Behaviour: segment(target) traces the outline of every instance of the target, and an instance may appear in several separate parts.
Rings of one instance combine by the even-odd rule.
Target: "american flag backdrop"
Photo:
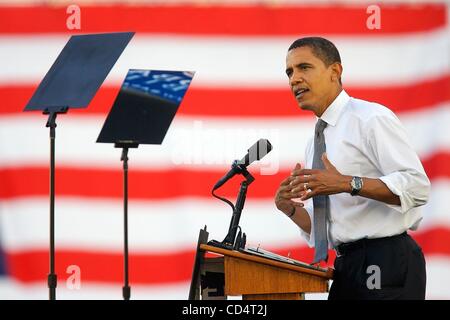
[[[129,152],[129,240],[132,299],[187,299],[199,228],[207,224],[211,239],[222,240],[227,233],[231,214],[230,208],[210,195],[211,187],[229,168],[234,159],[240,159],[258,138],[268,138],[275,148],[260,163],[249,168],[257,179],[250,187],[240,224],[250,245],[257,246],[310,263],[313,253],[294,224],[274,207],[273,198],[280,181],[289,174],[296,162],[303,162],[306,141],[313,131],[315,118],[297,107],[284,72],[287,47],[297,38],[310,35],[323,36],[336,43],[343,61],[343,86],[351,96],[381,103],[393,110],[404,124],[432,182],[432,190],[419,231],[411,233],[425,252],[427,264],[427,299],[450,299],[450,35],[448,2],[379,2],[380,28],[368,28],[370,2],[350,1],[157,1],[79,2],[81,29],[68,30],[68,2],[48,1],[0,1],[0,299],[47,299],[49,199],[49,146],[47,118],[38,112],[22,113],[24,106],[72,34],[125,31],[137,32],[87,109],[73,110],[57,118],[56,143],[56,269],[59,279],[57,297],[63,299],[121,299],[123,231],[122,175],[119,149],[95,142],[128,69],[191,70],[197,72],[162,146],[142,146]],[[234,202],[241,178],[235,178],[218,192]],[[74,268],[80,271],[81,287],[69,286]],[[322,298],[327,296],[311,294],[307,298]]]

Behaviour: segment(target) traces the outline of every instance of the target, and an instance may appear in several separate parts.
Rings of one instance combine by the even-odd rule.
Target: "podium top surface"
[[[148,70],[130,69],[118,94],[105,122],[97,140],[98,143],[114,143],[117,145],[138,144],[161,144],[172,122],[188,88],[194,76],[194,72],[186,71],[152,70]]]
[[[81,108],[88,105],[129,42],[133,36],[135,32],[122,32],[118,33],[111,33],[78,35],[72,36],[67,43],[43,79],[23,111],[42,110],[46,110],[49,112],[56,112],[60,111],[62,107]]]
[[[328,280],[332,279],[334,270],[331,268],[308,267],[304,267],[284,262],[274,260],[240,252],[234,250],[230,250],[204,244],[201,244],[199,249],[209,252],[232,257],[264,264],[272,266],[290,270],[304,273],[320,277]]]

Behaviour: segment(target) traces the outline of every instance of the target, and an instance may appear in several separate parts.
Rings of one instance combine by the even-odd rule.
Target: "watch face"
[[[358,177],[353,177],[351,185],[353,186],[351,187],[358,190],[362,188],[362,179]]]
[[[353,196],[357,195],[362,188],[363,183],[361,178],[359,177],[353,177],[351,181],[351,185],[352,189],[351,194]]]

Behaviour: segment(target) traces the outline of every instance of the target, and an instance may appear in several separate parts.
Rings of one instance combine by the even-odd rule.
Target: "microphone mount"
[[[215,187],[212,191],[212,195],[217,198],[229,204],[233,208],[233,212],[229,228],[228,233],[222,242],[211,240],[208,244],[213,246],[220,247],[232,250],[238,250],[245,247],[246,238],[246,234],[242,232],[239,223],[242,211],[245,203],[248,187],[255,179],[247,169],[245,165],[241,164],[239,160],[235,160],[232,165],[232,169],[235,173],[243,176],[245,180],[241,182],[239,192],[235,206],[228,200],[224,198],[218,196],[213,192],[221,186]],[[238,228],[240,230],[237,239],[236,236],[237,232]]]
[[[244,176],[248,185],[252,183],[255,179],[254,178],[249,172],[246,167],[245,164],[242,164],[242,159],[241,161],[237,160],[234,160],[232,164],[232,170],[235,171],[236,174],[240,174]]]

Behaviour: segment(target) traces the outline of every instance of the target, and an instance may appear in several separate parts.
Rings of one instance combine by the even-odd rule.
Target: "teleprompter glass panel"
[[[129,70],[116,99],[99,136],[97,142],[112,143],[161,144],[184,96],[194,76],[194,72],[182,71],[150,70]]]

